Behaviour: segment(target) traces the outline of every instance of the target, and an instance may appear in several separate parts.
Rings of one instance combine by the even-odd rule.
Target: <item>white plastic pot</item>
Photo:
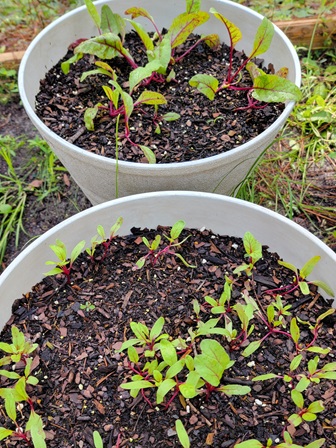
[[[68,13],[48,26],[31,43],[24,56],[19,71],[19,87],[21,98],[27,114],[42,136],[49,144],[92,204],[100,203],[116,197],[116,161],[87,151],[62,139],[48,128],[37,116],[34,110],[35,97],[39,90],[40,80],[44,78],[47,71],[65,55],[69,44],[80,38],[91,37],[98,33],[85,6]],[[237,186],[242,182],[257,159],[272,142],[285,123],[295,103],[290,102],[275,122],[259,136],[244,144],[223,154],[196,161],[153,165],[120,161],[118,184],[120,197],[143,192],[169,190],[190,190],[232,194]],[[261,15],[244,6],[225,0],[202,0],[202,9],[207,11],[213,6],[226,17],[242,29],[243,37],[236,48],[249,54],[252,48],[255,33],[262,19]],[[104,4],[109,4],[114,11],[122,15],[127,8],[135,5],[145,7],[153,16],[160,27],[169,27],[173,17],[184,11],[185,2],[181,0],[103,0],[96,3],[98,9]],[[262,56],[267,64],[272,62],[276,70],[284,66],[288,67],[288,78],[300,87],[301,75],[299,59],[292,44],[279,28],[275,27],[275,34],[270,49]],[[197,33],[218,33],[226,43],[228,39],[225,27],[212,16],[207,23],[197,29]],[[144,19],[143,24],[148,29],[150,23]]]
[[[88,245],[99,224],[103,225],[105,229],[109,229],[119,216],[123,216],[124,222],[118,234],[123,235],[128,234],[133,226],[154,228],[158,225],[171,225],[180,219],[185,220],[187,227],[200,228],[205,227],[223,235],[242,237],[246,231],[250,231],[262,244],[268,245],[271,251],[276,252],[286,261],[294,264],[299,268],[313,256],[320,255],[321,259],[311,275],[312,279],[325,281],[336,293],[336,254],[316,237],[299,225],[272,211],[245,201],[216,194],[192,192],[178,192],[172,191],[141,194],[113,200],[90,208],[69,218],[45,233],[24,250],[7,268],[0,277],[0,330],[11,316],[11,308],[14,300],[30,290],[32,286],[41,280],[48,267],[44,263],[54,255],[48,245],[54,244],[56,239],[63,240],[69,251],[83,238]]]

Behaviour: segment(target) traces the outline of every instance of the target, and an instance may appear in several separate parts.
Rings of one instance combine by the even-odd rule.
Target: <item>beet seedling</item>
[[[227,277],[225,277],[225,281],[223,290],[219,299],[217,300],[213,298],[210,296],[205,296],[204,300],[211,307],[211,313],[213,314],[217,314],[224,315],[229,312],[231,311],[230,301],[231,297],[232,285],[232,281]]]
[[[68,285],[72,282],[70,276],[74,262],[77,259],[85,245],[85,240],[81,241],[76,245],[72,251],[69,260],[67,257],[67,252],[65,244],[61,241],[57,239],[55,245],[50,245],[50,247],[54,253],[57,257],[59,261],[56,262],[52,261],[48,261],[44,264],[49,265],[56,265],[56,267],[44,274],[48,276],[55,275],[60,273],[64,274],[66,277]]]
[[[266,52],[270,46],[274,32],[273,24],[266,18],[263,19],[256,33],[252,50],[250,54],[237,69],[233,69],[233,57],[235,46],[241,40],[242,36],[241,30],[234,24],[213,8],[209,10],[217,19],[221,21],[226,28],[229,35],[230,44],[229,63],[227,71],[224,80],[220,81],[211,75],[207,74],[197,74],[190,79],[189,84],[193,87],[195,87],[209,99],[213,100],[218,93],[224,89],[239,90],[247,91],[248,106],[239,109],[255,108],[253,109],[265,107],[261,102],[275,102],[298,101],[302,96],[299,88],[293,83],[286,79],[287,68],[282,68],[275,74],[267,74],[257,67],[252,61],[252,59]],[[242,70],[247,68],[252,80],[252,86],[239,86]]]
[[[4,366],[13,363],[19,363],[17,362],[22,361],[26,364],[29,358],[29,355],[35,351],[38,346],[39,345],[26,340],[24,335],[14,324],[11,328],[12,339],[12,343],[10,344],[4,342],[0,342],[0,350],[1,350],[8,354],[0,359],[0,366]]]
[[[310,403],[308,407],[305,407],[304,402],[303,394],[295,389],[291,391],[291,397],[296,406],[300,409],[298,412],[289,416],[287,421],[291,424],[296,427],[300,425],[304,421],[312,421],[316,420],[317,416],[316,414],[323,411],[324,407],[322,401],[318,400]]]
[[[121,346],[120,351],[127,349],[132,346],[137,345],[141,346],[146,347],[145,356],[149,357],[153,357],[158,349],[157,343],[162,339],[166,339],[170,336],[167,334],[162,332],[164,324],[164,318],[160,317],[154,324],[152,328],[150,329],[144,324],[140,322],[130,322],[130,327],[133,333],[136,337],[125,341]]]
[[[236,268],[233,272],[235,274],[245,271],[246,275],[251,276],[252,274],[253,268],[257,261],[259,261],[262,257],[262,246],[259,241],[256,240],[254,236],[249,232],[245,232],[243,239],[243,243],[246,253],[244,257],[248,259],[248,263],[244,263]]]
[[[319,256],[314,256],[304,264],[304,265],[300,270],[292,264],[284,261],[278,260],[278,263],[282,266],[294,272],[295,276],[294,275],[293,283],[282,287],[271,290],[268,290],[264,293],[273,294],[282,294],[282,295],[291,293],[298,289],[301,289],[302,294],[307,295],[310,293],[309,285],[313,285],[318,286],[331,296],[334,297],[334,293],[330,287],[324,282],[319,280],[312,280],[308,281],[307,278],[311,273],[318,262],[320,261],[321,257]]]
[[[14,324],[11,329],[12,335],[12,344],[0,342],[0,349],[9,355],[0,359],[0,366],[8,365],[12,363],[15,365],[20,361],[24,362],[23,376],[11,369],[5,370],[0,369],[0,376],[15,381],[14,386],[0,388],[0,396],[4,401],[4,406],[6,414],[16,427],[16,430],[0,427],[0,441],[12,436],[17,437],[30,446],[37,448],[46,448],[45,439],[45,434],[43,430],[43,423],[41,418],[34,410],[34,406],[33,401],[27,393],[27,385],[34,386],[38,384],[38,380],[35,376],[31,375],[33,368],[33,359],[28,356],[35,351],[39,344],[33,344],[25,339],[24,335]],[[30,412],[25,431],[17,422],[17,403],[25,402],[29,405]]]
[[[102,261],[106,257],[112,241],[115,237],[123,222],[123,217],[118,217],[115,223],[111,227],[109,232],[109,236],[107,236],[104,229],[102,225],[97,225],[97,234],[91,240],[91,247],[87,248],[86,247],[86,251],[90,257],[91,260],[94,260],[94,255],[97,247],[100,243],[103,246],[104,250],[102,257]]]
[[[181,260],[184,265],[191,268],[197,267],[189,264],[180,253],[176,252],[174,248],[179,247],[190,237],[188,236],[181,241],[176,241],[179,237],[181,233],[185,226],[185,221],[179,220],[172,226],[169,235],[163,235],[168,240],[169,244],[161,249],[159,248],[161,241],[161,236],[157,234],[152,242],[149,242],[147,238],[143,236],[142,240],[145,245],[148,249],[148,253],[139,259],[136,263],[137,268],[140,269],[144,266],[147,260],[149,260],[152,266],[155,266],[158,260],[164,255],[168,254],[173,255]]]
[[[330,351],[329,347],[324,349],[314,345],[318,337],[318,333],[322,325],[322,320],[335,312],[335,308],[331,308],[319,316],[316,321],[315,325],[304,321],[299,318],[294,318],[291,320],[290,331],[291,336],[295,344],[297,352],[303,350],[315,353],[324,354],[328,354]],[[308,325],[313,335],[313,339],[307,345],[303,346],[299,343],[300,335],[300,331],[297,322],[298,320],[302,324]]]

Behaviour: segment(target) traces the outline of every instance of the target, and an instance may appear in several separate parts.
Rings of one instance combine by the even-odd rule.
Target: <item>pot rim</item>
[[[142,200],[153,199],[158,197],[163,198],[176,197],[196,199],[208,199],[224,203],[240,205],[243,209],[256,212],[261,215],[267,216],[281,222],[287,227],[292,229],[304,236],[309,238],[321,249],[332,258],[336,266],[336,253],[320,239],[302,226],[279,213],[257,204],[252,203],[248,201],[229,196],[214,193],[191,191],[183,191],[170,190],[166,191],[159,191],[142,193],[118,198],[95,205],[73,215],[52,227],[36,239],[17,256],[3,272],[0,276],[0,285],[3,276],[13,263],[17,262],[52,235],[57,233],[64,227],[81,220],[84,216],[95,215],[97,211],[108,209],[114,206],[121,204],[132,208],[132,203],[136,203]]]

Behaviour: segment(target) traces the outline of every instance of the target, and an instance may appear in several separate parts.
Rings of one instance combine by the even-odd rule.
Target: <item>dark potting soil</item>
[[[224,82],[228,64],[229,48],[224,44],[216,51],[201,43],[190,53],[173,67],[176,75],[172,81],[164,83],[151,83],[146,89],[156,91],[164,95],[169,104],[159,106],[158,117],[154,120],[153,106],[143,106],[141,113],[134,111],[130,119],[131,140],[136,144],[150,147],[155,154],[158,163],[180,162],[201,159],[228,151],[246,142],[260,134],[276,120],[283,110],[284,104],[269,103],[264,109],[235,110],[248,105],[246,92],[227,89],[219,93],[212,102],[189,85],[190,78],[198,73],[209,73]],[[115,159],[115,133],[116,119],[109,116],[107,112],[101,112],[95,122],[95,132],[87,131],[84,124],[83,116],[86,109],[100,103],[107,105],[102,86],[108,84],[109,78],[103,75],[91,76],[82,82],[79,81],[83,72],[97,68],[94,64],[95,60],[94,56],[85,56],[71,67],[68,75],[63,74],[60,65],[74,54],[70,49],[63,59],[47,73],[36,99],[36,112],[41,119],[50,129],[63,138],[94,153]],[[123,137],[123,120],[119,122],[119,159],[134,162],[147,162],[142,151]],[[125,47],[131,49],[131,54],[139,65],[144,65],[146,57],[143,46],[135,32],[131,32],[126,37]],[[120,86],[127,83],[131,67],[121,57],[106,61],[115,69]],[[191,36],[183,46],[177,48],[175,59],[195,42],[195,36]],[[181,114],[177,121],[165,121],[160,117],[169,111]],[[244,69],[239,86],[251,86],[251,76]],[[234,68],[239,67],[246,56],[240,52],[234,52]],[[271,64],[263,70],[269,73],[274,71]],[[144,88],[140,87],[135,96],[135,100]],[[255,62],[262,68],[262,59]],[[160,133],[154,132],[159,123]]]
[[[222,295],[225,276],[234,279],[230,304],[218,325],[222,326],[229,317],[240,335],[241,325],[232,306],[244,302],[243,295],[252,297],[264,312],[274,298],[267,290],[292,284],[293,273],[278,264],[279,256],[263,247],[263,258],[256,263],[252,276],[248,277],[243,271],[239,277],[231,272],[247,260],[241,239],[215,235],[208,231],[184,230],[179,239],[191,235],[177,250],[193,268],[185,266],[175,255],[167,254],[159,259],[155,265],[147,264],[141,269],[135,269],[136,260],[148,253],[141,236],[146,236],[150,241],[159,233],[168,235],[169,229],[159,228],[155,231],[134,229],[128,237],[115,237],[105,254],[103,247],[98,246],[93,262],[85,252],[75,261],[69,285],[63,275],[47,277],[14,304],[12,317],[0,336],[1,340],[9,342],[11,325],[16,325],[30,340],[40,345],[34,354],[34,374],[40,379],[37,386],[28,386],[37,413],[42,416],[49,448],[93,447],[92,432],[97,429],[103,437],[105,447],[149,448],[180,446],[175,433],[175,420],[180,418],[189,434],[192,448],[210,446],[214,448],[233,447],[237,441],[256,438],[265,443],[269,437],[277,444],[285,428],[291,433],[296,444],[305,446],[313,440],[325,438],[324,448],[335,448],[334,434],[336,422],[335,388],[331,380],[322,379],[320,383],[311,383],[303,393],[306,407],[313,401],[322,400],[325,408],[313,422],[305,422],[295,428],[288,423],[287,418],[298,410],[290,398],[291,385],[278,378],[261,382],[251,382],[254,376],[267,373],[288,374],[290,362],[297,353],[292,339],[281,333],[270,335],[256,352],[248,357],[242,356],[242,349],[267,333],[265,323],[256,317],[251,322],[256,326],[242,347],[223,336],[209,335],[197,338],[191,344],[189,328],[197,329],[198,319],[193,308],[193,301],[197,300],[200,306],[199,318],[204,322],[215,317],[204,297],[210,296],[217,300]],[[175,339],[179,336],[186,340],[190,354],[200,353],[200,340],[212,338],[220,342],[235,364],[224,372],[220,385],[233,384],[251,387],[250,393],[240,396],[229,396],[214,390],[207,398],[204,386],[201,394],[189,400],[178,394],[167,407],[174,391],[169,391],[162,405],[155,404],[155,390],[147,389],[135,399],[119,386],[133,375],[125,352],[117,352],[124,340],[134,337],[130,329],[130,321],[145,323],[150,328],[161,315],[165,320],[163,331]],[[298,289],[282,296],[283,305],[291,305],[292,317],[284,314],[282,330],[288,332],[290,319],[294,316],[315,325],[317,317],[332,306],[311,286],[309,295],[304,296]],[[315,345],[331,348],[329,354],[320,355],[320,367],[335,360],[336,346],[334,315],[329,315],[322,322]],[[313,336],[308,325],[299,322],[302,363],[294,373],[293,384],[297,384],[300,373],[307,372],[303,366],[317,355],[304,349],[312,344]],[[23,427],[29,411],[26,404],[17,423]],[[1,409],[0,426],[13,427]],[[23,442],[12,439],[6,446],[25,446]],[[0,376],[1,387],[9,386],[10,380]],[[139,365],[143,364],[143,351],[139,348]],[[179,356],[187,353],[181,349]]]

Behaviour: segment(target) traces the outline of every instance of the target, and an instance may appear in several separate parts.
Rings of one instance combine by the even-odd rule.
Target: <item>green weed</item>
[[[13,94],[18,94],[17,77],[17,71],[14,69],[7,69],[4,67],[0,67],[0,104],[7,104],[13,98]]]
[[[24,223],[23,225],[24,213],[26,208],[28,195],[35,195],[40,202],[48,195],[57,191],[58,187],[58,178],[57,173],[66,169],[56,164],[56,158],[46,143],[37,137],[32,140],[16,138],[8,135],[4,136],[0,136],[0,165],[1,169],[0,178],[0,263],[2,263],[10,237],[14,236],[16,248],[18,245],[21,232],[24,232]],[[23,165],[18,167],[15,165],[17,152],[26,145],[27,150],[34,150],[33,154]]]

